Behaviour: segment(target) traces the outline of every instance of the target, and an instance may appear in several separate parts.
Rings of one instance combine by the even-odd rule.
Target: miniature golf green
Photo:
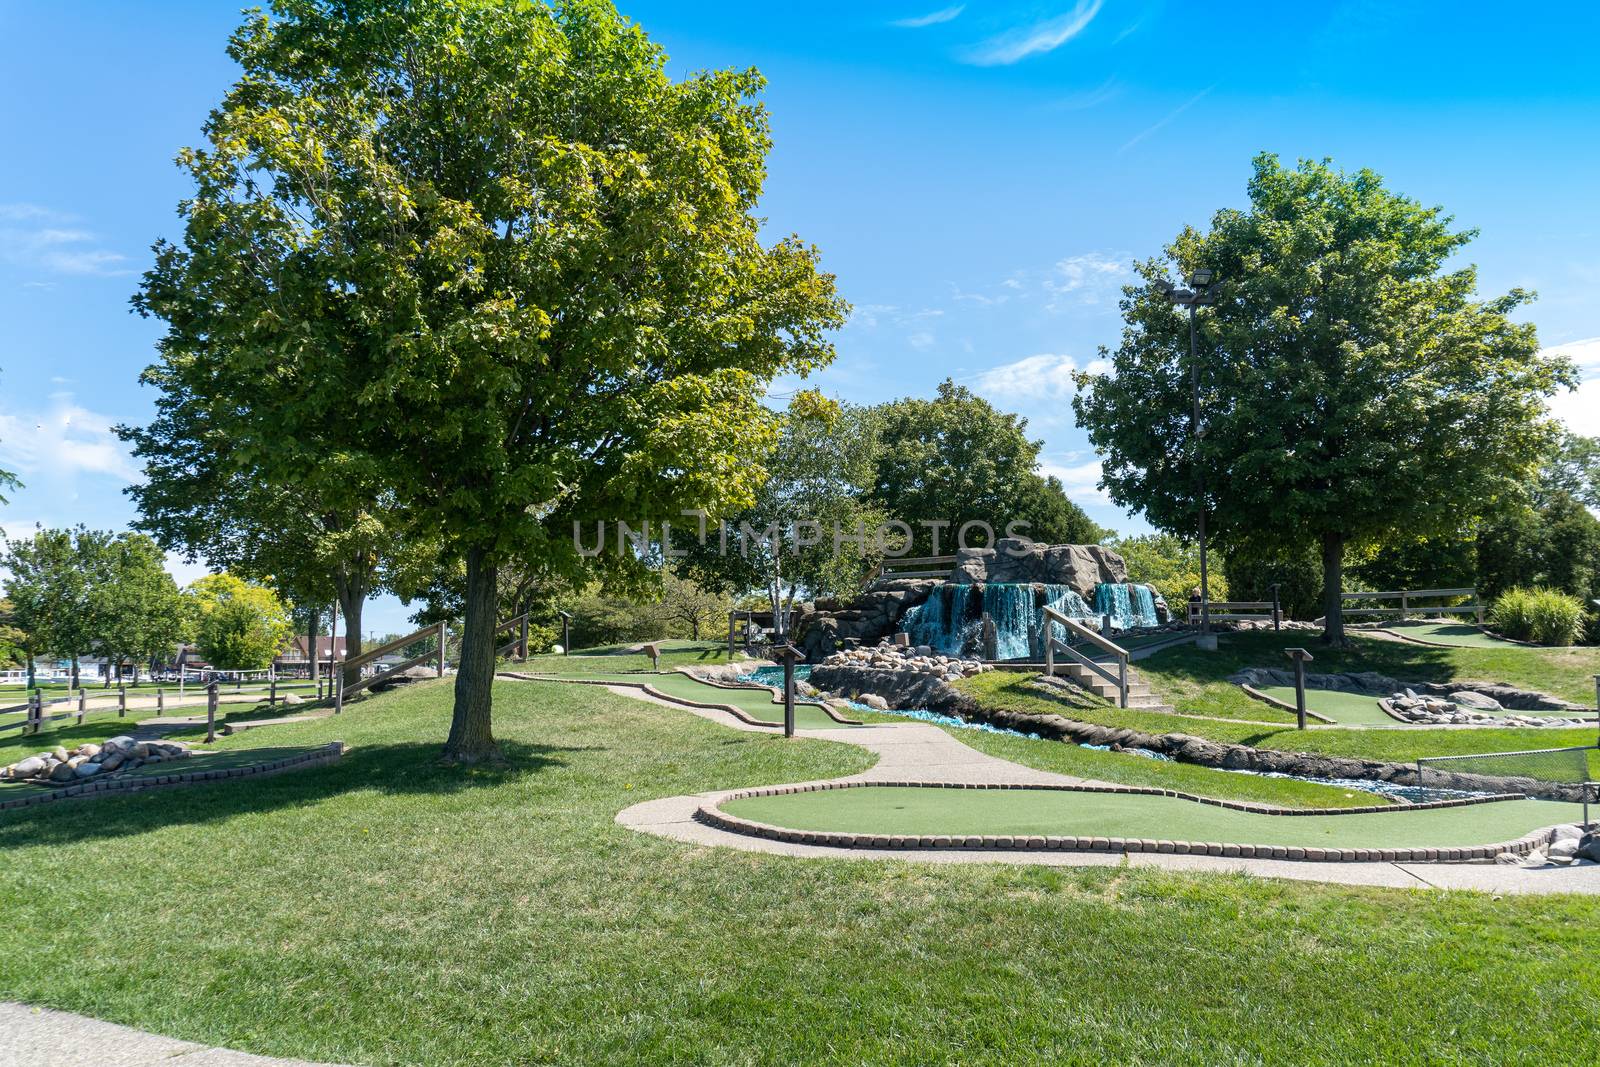
[[[1034,789],[987,790],[870,786],[733,800],[720,805],[727,814],[789,829],[882,834],[1092,836],[1341,848],[1453,847],[1510,841],[1538,828],[1581,820],[1582,805],[1534,800],[1515,800],[1453,807],[1335,815],[1272,815],[1228,809],[1174,797]]]
[[[1457,622],[1397,622],[1384,627],[1389,631],[1421,641],[1457,647],[1496,648],[1507,649],[1528,647],[1521,644],[1494,636],[1474,625]]]
[[[1308,710],[1329,718],[1340,724],[1389,725],[1400,725],[1397,720],[1383,712],[1376,697],[1337,691],[1308,688],[1306,694]],[[1294,687],[1290,686],[1259,687],[1258,691],[1294,707],[1297,699]]]
[[[781,725],[783,721],[783,704],[774,702],[771,690],[764,688],[745,688],[733,689],[710,685],[682,673],[668,672],[660,674],[641,673],[585,674],[581,676],[584,681],[633,685],[647,685],[669,697],[688,700],[701,704],[725,704],[734,706],[753,719]],[[835,729],[845,725],[828,716],[816,703],[803,703],[797,700],[795,707],[795,726],[800,729]],[[554,682],[565,679],[549,678]]]

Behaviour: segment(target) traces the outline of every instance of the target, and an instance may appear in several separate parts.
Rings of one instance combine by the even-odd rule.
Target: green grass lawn
[[[531,656],[526,662],[514,659],[501,662],[504,669],[569,675],[608,674],[636,671],[647,672],[653,667],[647,655],[625,653],[620,650],[632,645],[618,645],[576,650],[567,656],[547,654]],[[729,662],[726,643],[675,640],[661,643],[660,669],[665,671],[684,666],[715,666]],[[742,652],[736,652],[735,661],[745,658]]]
[[[258,1053],[366,1064],[635,1063],[1051,1063],[1250,1064],[1574,1062],[1592,1057],[1600,1040],[1585,1024],[1600,996],[1600,901],[1405,892],[1114,867],[1079,869],[795,859],[689,846],[618,827],[617,810],[650,797],[832,776],[863,769],[870,757],[850,747],[727,730],[690,714],[580,686],[497,683],[496,732],[512,762],[504,769],[455,770],[436,761],[449,718],[449,683],[421,684],[358,703],[337,719],[271,729],[273,746],[347,741],[355,747],[338,765],[272,777],[0,814],[0,995]],[[124,952],[106,947],[115,930],[162,931]],[[222,740],[224,750],[262,739],[247,733]]]
[[[1527,646],[1495,636],[1474,625],[1460,622],[1422,621],[1398,621],[1386,625],[1386,629],[1421,640],[1458,647],[1502,649],[1526,649]]]
[[[1356,807],[1387,802],[1377,794],[1325,784],[1252,775],[1117,752],[1086,748],[1070,741],[1036,740],[1004,734],[945,726],[941,727],[958,741],[984,753],[1041,770],[1107,783],[1151,786],[1215,798],[1267,803],[1285,807]],[[852,709],[852,713],[869,723],[908,721],[894,714]]]
[[[612,681],[631,685],[646,684],[666,695],[703,703],[727,704],[738,708],[751,718],[778,724],[783,722],[784,705],[774,702],[769,689],[732,689],[709,685],[679,673],[672,672],[659,674],[590,674],[583,676],[590,681]],[[833,719],[814,703],[803,703],[797,700],[795,708],[796,727],[800,729],[834,729],[844,725]]]
[[[1154,734],[1183,733],[1218,741],[1271,749],[1407,763],[1418,757],[1590,745],[1596,741],[1594,728],[1450,729],[1341,730],[1336,728],[1299,730],[1287,725],[1283,728],[1139,710],[1063,703],[1031,684],[1032,676],[1014,673],[989,672],[952,683],[985,705],[1033,715],[1056,714],[1082,721]],[[1237,686],[1226,683],[1244,701],[1261,708],[1266,706],[1244,695]],[[1600,760],[1590,761],[1600,777]]]
[[[1166,701],[1185,711],[1240,717],[1240,711],[1261,706],[1225,679],[1243,667],[1291,667],[1284,649],[1303,645],[1315,656],[1307,671],[1314,673],[1379,672],[1404,683],[1467,681],[1507,683],[1541,691],[1592,707],[1596,698],[1594,675],[1600,674],[1600,647],[1550,649],[1504,644],[1494,648],[1425,646],[1353,633],[1349,649],[1323,648],[1314,634],[1262,631],[1220,634],[1218,651],[1207,652],[1190,645],[1159,651],[1134,667]]]
[[[1535,829],[1582,819],[1582,805],[1534,800],[1522,800],[1449,808],[1389,811],[1371,814],[1281,816],[1227,809],[1173,797],[1037,790],[960,790],[933,788],[862,787],[850,789],[742,799],[721,805],[728,814],[791,829],[890,834],[942,835],[1004,834],[1121,837],[1227,843],[1346,848],[1444,847],[1490,844],[1514,840]]]
[[[1341,724],[1356,724],[1393,726],[1402,724],[1382,710],[1377,698],[1353,693],[1308,688],[1306,692],[1307,708]],[[1297,695],[1294,686],[1259,687],[1258,691],[1292,705],[1296,703]],[[1257,706],[1266,707],[1270,706],[1258,701]]]

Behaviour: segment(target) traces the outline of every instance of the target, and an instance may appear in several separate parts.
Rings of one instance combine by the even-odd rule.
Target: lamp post
[[[1157,280],[1154,285],[1171,304],[1188,307],[1192,411],[1191,416],[1191,438],[1193,450],[1201,576],[1201,615],[1198,647],[1211,650],[1216,649],[1216,640],[1210,629],[1207,538],[1203,472],[1199,461],[1200,419],[1200,400],[1196,310],[1200,306],[1215,304],[1212,287],[1216,273],[1208,267],[1196,267],[1191,271],[1188,281],[1190,288],[1180,289],[1162,280]]]

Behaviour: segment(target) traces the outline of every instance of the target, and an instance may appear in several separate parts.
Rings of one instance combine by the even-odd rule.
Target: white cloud
[[[979,66],[1009,65],[1031,56],[1051,52],[1080,34],[1093,20],[1102,6],[1102,0],[1080,0],[1073,10],[1051,19],[1004,33],[981,43],[966,53],[964,57],[967,62]]]
[[[26,414],[0,413],[0,466],[16,471],[27,482],[64,478],[81,473],[105,474],[129,482],[139,479],[140,473],[122,443],[112,431],[112,420],[75,404],[68,392],[50,395],[48,407],[36,409]]]
[[[100,246],[97,233],[75,225],[76,217],[36,205],[13,203],[0,205],[0,223],[10,224],[0,227],[0,255],[7,261],[27,269],[65,275],[122,276],[133,273],[125,255]]]
[[[1061,480],[1067,496],[1078,503],[1112,504],[1110,497],[1098,484],[1102,474],[1101,460],[1096,459],[1087,462],[1071,465],[1041,464],[1040,473],[1045,477],[1054,476]]]
[[[1541,351],[1541,355],[1563,354],[1569,357],[1578,368],[1579,375],[1583,380],[1576,390],[1560,393],[1549,400],[1548,407],[1552,414],[1573,432],[1585,436],[1600,436],[1600,337],[1549,346]]]
[[[1124,281],[1133,275],[1127,258],[1092,252],[1062,259],[1055,266],[1052,273],[1043,279],[1043,287],[1050,296],[1046,306],[1048,310],[1057,310],[1070,295],[1075,302],[1096,303],[1109,292],[1119,291]]]
[[[965,4],[962,4],[938,10],[919,16],[895,20],[890,24],[896,27],[913,29],[926,27],[951,21],[958,17],[965,9]]]
[[[973,381],[974,391],[993,399],[1010,401],[1056,399],[1073,395],[1077,390],[1071,376],[1078,366],[1072,356],[1046,353],[1034,355],[992,368],[979,374]]]

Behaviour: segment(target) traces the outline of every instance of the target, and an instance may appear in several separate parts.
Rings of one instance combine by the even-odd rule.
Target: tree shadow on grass
[[[394,795],[446,797],[485,787],[496,787],[568,765],[564,754],[605,751],[603,746],[551,746],[501,740],[500,747],[507,762],[463,767],[442,764],[438,743],[404,743],[354,747],[335,764],[287,771],[270,776],[227,779],[86,800],[69,800],[0,813],[0,849],[32,845],[54,845],[127,836],[175,825],[207,825],[237,816],[315,804],[343,794],[368,791]]]

